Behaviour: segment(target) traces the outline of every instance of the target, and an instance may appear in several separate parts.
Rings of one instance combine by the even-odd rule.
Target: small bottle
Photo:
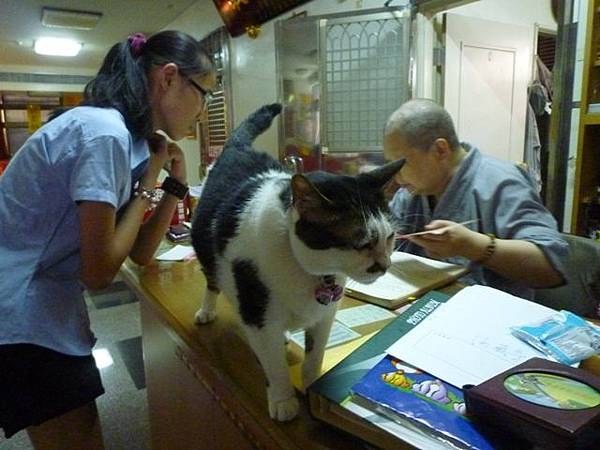
[[[587,216],[588,230],[588,236],[592,239],[600,241],[600,185],[596,187],[596,192],[591,199],[586,216]]]
[[[587,204],[592,208],[596,205],[600,205],[600,185],[597,185],[594,191],[591,195],[584,197],[583,203]]]

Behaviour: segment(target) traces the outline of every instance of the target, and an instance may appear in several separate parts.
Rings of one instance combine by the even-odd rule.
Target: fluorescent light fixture
[[[43,26],[55,28],[64,28],[84,30],[90,30],[95,27],[102,16],[103,13],[53,8],[43,7],[42,12],[42,17],[41,21]]]
[[[111,366],[114,362],[111,356],[109,351],[105,348],[98,348],[100,349],[93,350],[92,353],[96,363],[97,369],[102,369]]]
[[[82,48],[82,44],[70,39],[60,38],[44,37],[35,41],[34,50],[37,54],[57,56],[76,56]]]

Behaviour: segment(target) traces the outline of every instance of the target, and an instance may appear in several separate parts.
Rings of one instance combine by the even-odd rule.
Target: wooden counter
[[[121,272],[125,280],[140,299],[144,359],[149,409],[152,445],[154,450],[195,449],[298,449],[307,450],[330,449],[365,449],[365,444],[361,440],[314,419],[309,415],[307,398],[301,395],[301,409],[297,418],[287,423],[274,422],[268,415],[264,375],[252,351],[240,336],[241,332],[228,302],[222,297],[217,303],[217,318],[212,324],[194,325],[194,316],[205,290],[205,280],[196,261],[171,263],[157,263],[143,268],[127,261]],[[357,330],[363,337],[348,343],[326,350],[324,370],[331,368],[383,326],[387,321],[373,324]],[[288,353],[294,385],[299,386],[301,352],[290,343]],[[582,363],[582,368],[600,375],[600,357],[595,356]],[[352,307],[363,303],[344,297],[341,307]],[[407,444],[397,441],[393,448],[406,448]],[[450,286],[448,290],[454,292],[458,289]]]
[[[354,449],[365,448],[360,440],[309,417],[307,398],[301,396],[301,409],[298,417],[289,423],[279,423],[269,419],[266,396],[265,378],[259,365],[251,350],[240,336],[240,331],[229,304],[224,298],[218,298],[218,317],[212,324],[194,325],[194,315],[199,306],[205,287],[205,280],[196,261],[171,263],[158,263],[142,268],[128,261],[121,271],[124,279],[140,299],[143,348],[153,450],[194,449],[248,449],[253,448],[276,449]],[[327,366],[331,367],[358,345],[355,340],[352,345],[336,347],[334,352],[328,352]],[[292,349],[288,353],[295,374],[300,360],[299,354]],[[344,298],[343,307],[359,303],[355,300]],[[365,330],[364,342],[370,330]]]

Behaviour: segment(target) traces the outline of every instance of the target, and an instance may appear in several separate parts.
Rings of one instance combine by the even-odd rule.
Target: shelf
[[[587,235],[589,226],[587,214],[589,210],[597,207],[589,202],[596,194],[596,188],[600,183],[600,154],[598,150],[600,146],[600,97],[597,91],[600,73],[600,23],[597,16],[600,12],[600,0],[588,0],[587,24],[585,44],[585,54],[590,56],[584,65],[581,99],[588,99],[589,104],[583,100],[579,128],[579,137],[573,189],[571,224],[571,233],[582,235]]]
[[[586,125],[600,125],[600,113],[585,113],[583,117],[583,123]]]
[[[19,129],[26,128],[26,130],[29,126],[29,123],[27,122],[8,122],[4,124],[4,127],[8,129]],[[40,123],[43,125],[47,122],[43,121]]]
[[[6,110],[27,110],[28,108],[28,104],[3,104],[3,109]],[[56,109],[61,107],[61,105],[59,104],[46,104],[32,103],[31,105],[40,107],[41,110],[51,110]]]

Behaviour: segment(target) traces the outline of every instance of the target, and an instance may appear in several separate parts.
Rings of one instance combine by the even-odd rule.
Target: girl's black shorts
[[[100,375],[92,355],[84,356],[75,356],[63,354],[40,346],[28,344],[11,344],[9,345],[0,345],[0,428],[4,429],[5,436],[9,438],[19,431],[32,425],[38,425],[48,420],[89,403],[104,393]]]

